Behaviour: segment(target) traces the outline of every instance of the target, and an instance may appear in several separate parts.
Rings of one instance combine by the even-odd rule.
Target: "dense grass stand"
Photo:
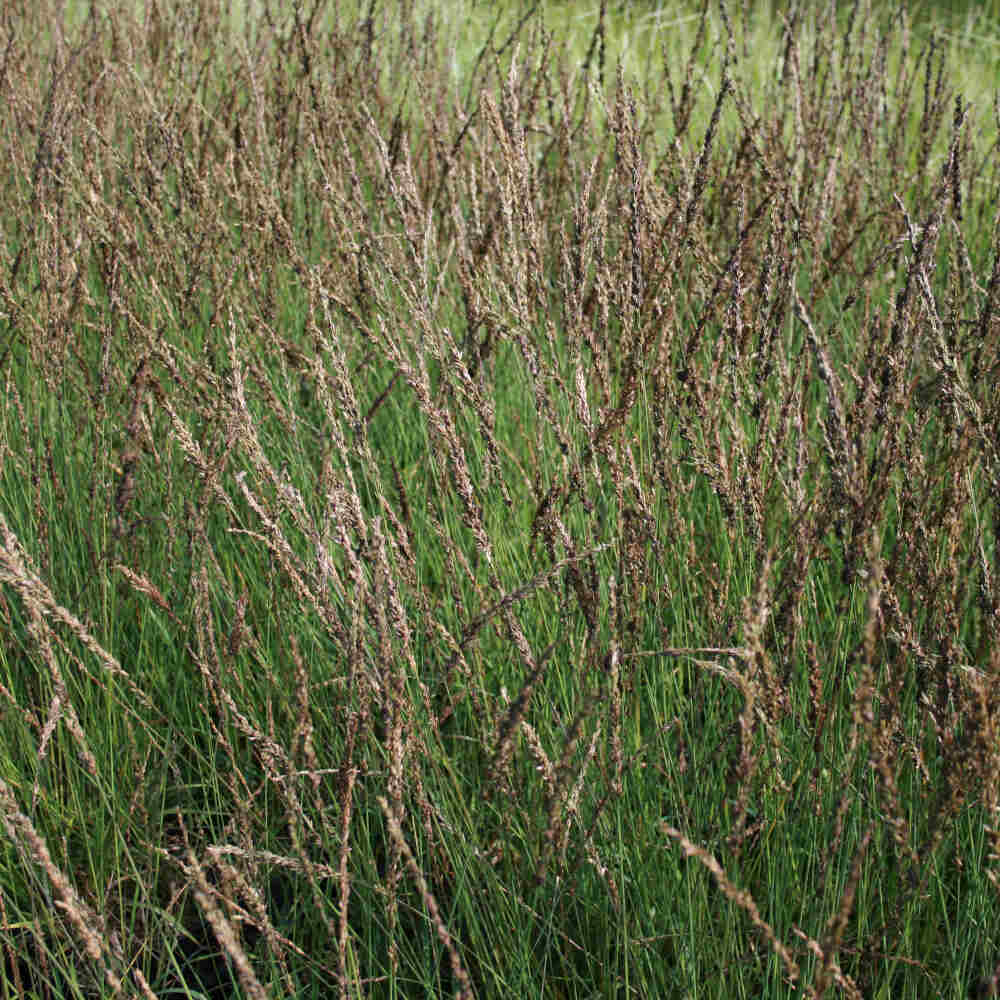
[[[0,137],[4,175],[0,277],[0,939],[3,997],[131,997],[916,998],[995,995],[1000,957],[1000,572],[997,549],[1000,465],[997,26],[980,12],[939,22],[863,2],[779,6],[370,2],[41,3],[5,3],[0,22]]]

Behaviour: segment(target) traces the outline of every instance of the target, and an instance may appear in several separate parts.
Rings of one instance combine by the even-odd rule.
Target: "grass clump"
[[[696,7],[668,25],[659,9],[508,7],[452,23],[433,5],[255,4],[229,9],[205,0],[193,5],[13,5],[3,27],[1,144],[8,162],[0,250],[0,748],[0,938],[5,996],[771,996],[922,997],[996,993],[1000,630],[996,540],[1000,353],[996,95],[953,85],[957,36],[876,6]]]

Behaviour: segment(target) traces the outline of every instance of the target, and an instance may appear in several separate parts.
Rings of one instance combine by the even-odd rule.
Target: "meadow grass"
[[[0,273],[0,584],[0,939],[3,997],[488,997],[947,997],[996,995],[1000,971],[1000,597],[997,593],[1000,393],[996,6],[907,13],[870,4],[662,8],[653,4],[147,3],[104,10],[79,3],[8,4],[0,47],[5,175]]]

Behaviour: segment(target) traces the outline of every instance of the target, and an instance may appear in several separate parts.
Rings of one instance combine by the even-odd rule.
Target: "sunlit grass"
[[[0,266],[0,815],[0,928],[5,996],[372,996],[805,996],[956,997],[992,971],[1000,946],[994,871],[998,757],[996,182],[994,22],[975,6],[932,24],[931,9],[806,8],[793,26],[774,8],[633,4],[210,4],[62,9],[24,8],[9,41],[0,141],[12,165]]]

